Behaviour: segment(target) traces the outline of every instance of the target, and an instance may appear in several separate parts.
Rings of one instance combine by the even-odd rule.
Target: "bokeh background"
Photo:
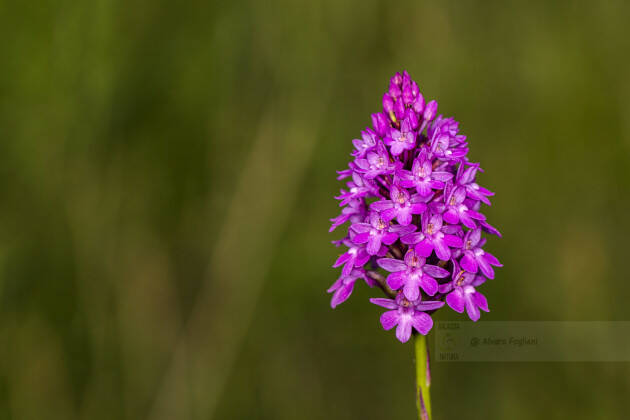
[[[336,257],[327,220],[337,214],[335,170],[345,166],[352,141],[368,123],[393,72],[407,68],[427,98],[438,98],[441,113],[455,116],[470,139],[471,156],[486,168],[480,182],[497,192],[487,216],[505,235],[489,241],[489,248],[506,266],[483,288],[492,308],[484,320],[629,320],[630,146],[630,7],[627,2],[469,1],[424,2],[318,1],[28,1],[0,1],[0,419],[415,419],[412,345],[402,345],[378,325],[379,309],[366,301],[377,292],[359,286],[349,301],[332,311],[325,290],[338,275],[330,266]],[[434,365],[432,390],[435,419],[609,419],[626,417],[630,372],[629,363],[441,363]],[[444,310],[437,319],[464,319]]]

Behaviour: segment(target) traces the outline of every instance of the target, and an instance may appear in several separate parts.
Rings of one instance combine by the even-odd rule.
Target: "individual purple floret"
[[[410,120],[406,119],[402,122],[400,130],[394,128],[390,129],[389,136],[385,137],[384,141],[386,145],[390,147],[391,154],[394,156],[398,156],[403,152],[414,148],[416,141],[416,134],[412,129]],[[417,125],[417,118],[415,122]]]
[[[381,247],[381,244],[390,245],[394,243],[399,237],[398,233],[390,231],[390,223],[384,219],[375,212],[370,212],[369,223],[356,223],[351,225],[350,229],[357,233],[352,240],[355,244],[362,244],[367,243],[367,251],[369,255],[376,255]]]
[[[376,133],[371,128],[367,128],[367,129],[361,132],[362,140],[356,139],[352,141],[353,144],[356,149],[352,154],[353,155],[359,157],[365,156],[366,152],[370,150],[376,146],[376,142],[378,138]]]
[[[369,261],[370,257],[363,244],[356,244],[348,239],[343,239],[342,244],[348,247],[348,251],[340,255],[340,256],[336,261],[333,266],[335,268],[343,265],[342,275],[348,276],[355,267],[362,267]]]
[[[344,229],[344,235],[333,243],[343,248],[333,267],[341,268],[341,275],[329,290],[333,295],[330,305],[334,307],[347,300],[358,278],[363,278],[369,286],[377,285],[389,299],[370,299],[374,303],[390,310],[380,317],[384,329],[397,328],[397,338],[403,342],[408,340],[414,328],[419,334],[426,334],[432,327],[431,313],[446,304],[458,313],[466,310],[471,319],[478,320],[482,311],[488,311],[486,298],[476,290],[487,280],[495,277],[494,268],[503,266],[491,253],[484,249],[486,241],[482,234],[501,236],[500,232],[487,221],[483,206],[490,205],[491,191],[478,184],[477,176],[483,172],[479,163],[473,162],[468,157],[469,144],[466,136],[459,131],[459,123],[452,118],[439,115],[437,101],[426,98],[406,71],[392,77],[382,98],[382,109],[370,115],[372,126],[361,131],[360,139],[352,140],[351,159],[346,168],[338,172],[338,178],[347,184],[337,197],[342,212],[332,219],[330,231]]]
[[[495,195],[494,193],[480,186],[475,182],[474,182],[477,171],[481,170],[479,164],[468,164],[466,165],[460,165],[456,177],[456,184],[464,188],[466,192],[467,197],[471,199],[480,201],[487,205],[491,205],[490,201],[487,197]]]
[[[383,142],[379,142],[374,150],[367,153],[366,159],[356,159],[354,162],[357,168],[357,173],[361,174],[365,179],[370,180],[380,175],[388,175],[393,173],[396,167],[391,161],[388,152]]]
[[[367,277],[364,269],[354,269],[347,275],[341,275],[326,292],[334,294],[331,300],[331,307],[334,308],[341,303],[343,303],[349,297],[353,290],[356,280],[360,278],[364,279],[370,288],[374,285],[374,281]]]
[[[445,304],[441,301],[422,301],[419,299],[414,301],[410,301],[401,295],[398,295],[395,300],[382,298],[371,298],[370,302],[390,310],[382,314],[380,318],[381,324],[385,330],[389,330],[397,325],[396,336],[403,343],[408,341],[412,332],[412,327],[421,334],[426,335],[431,329],[433,325],[433,320],[425,311],[433,311],[438,309]]]
[[[485,239],[481,239],[481,229],[473,229],[475,230],[468,231],[464,237],[463,244],[463,254],[460,260],[460,264],[463,269],[475,275],[480,269],[484,276],[490,279],[494,279],[494,271],[492,265],[502,267],[502,265],[496,257],[488,252],[484,251],[481,247],[485,244]]]
[[[446,303],[454,310],[461,313],[466,310],[469,317],[472,321],[477,321],[480,317],[480,309],[489,313],[488,303],[484,295],[476,291],[475,287],[479,286],[485,282],[485,278],[481,276],[476,276],[460,269],[455,262],[453,273],[454,280],[440,286],[440,293],[446,293]]]
[[[428,158],[427,148],[420,150],[419,157],[414,160],[411,172],[402,170],[397,174],[401,177],[400,186],[408,188],[415,188],[418,194],[423,197],[427,197],[432,193],[432,189],[440,190],[444,188],[445,182],[449,181],[453,178],[453,174],[445,171],[433,171],[432,163]]]
[[[451,252],[449,247],[460,248],[463,243],[461,238],[455,235],[448,233],[448,228],[443,225],[441,214],[435,214],[429,215],[426,212],[422,219],[422,231],[413,233],[406,235],[401,239],[404,244],[415,245],[415,250],[417,254],[426,258],[430,257],[433,251],[440,260],[447,261],[451,256]]]
[[[355,199],[348,202],[347,206],[342,209],[341,214],[334,218],[330,219],[332,223],[331,227],[328,232],[334,231],[337,227],[348,221],[352,223],[359,223],[366,219],[367,211],[365,200]]]
[[[375,202],[370,205],[370,209],[374,210],[379,212],[381,217],[385,220],[390,221],[395,218],[401,226],[406,226],[410,224],[412,220],[412,215],[421,214],[425,211],[427,207],[422,197],[416,195],[412,196],[408,193],[406,189],[402,189],[394,185],[391,187],[390,194],[391,200],[383,200]]]
[[[482,214],[468,208],[465,202],[466,196],[466,192],[465,188],[459,186],[455,187],[448,185],[445,190],[445,198],[443,218],[447,223],[456,224],[460,222],[466,227],[473,229],[477,228],[476,220],[485,220],[485,216]]]
[[[425,264],[426,259],[418,255],[412,248],[405,255],[404,260],[389,258],[382,258],[377,260],[378,265],[385,270],[391,273],[387,278],[387,284],[391,289],[396,290],[403,288],[403,293],[407,299],[414,301],[420,296],[419,287],[428,295],[432,296],[436,294],[438,290],[438,284],[435,278],[442,278],[447,277],[450,273],[446,270],[436,265]]]

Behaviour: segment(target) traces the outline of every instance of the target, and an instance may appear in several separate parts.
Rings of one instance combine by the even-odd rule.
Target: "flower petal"
[[[397,272],[391,273],[387,278],[386,280],[387,284],[391,289],[396,290],[400,289],[405,281],[406,279],[405,272],[403,271],[399,271]]]
[[[482,294],[478,292],[475,292],[472,297],[477,307],[486,312],[489,312],[488,303],[486,297]]]
[[[449,276],[450,275],[449,271],[441,267],[427,264],[423,266],[423,271],[428,275],[435,278],[444,278]]]
[[[414,246],[415,252],[419,255],[426,258],[430,256],[433,250],[433,243],[427,239],[426,238]]]
[[[425,335],[430,331],[433,325],[433,321],[431,317],[427,314],[423,312],[416,312],[412,319],[412,325],[420,334]]]
[[[420,232],[414,232],[402,236],[401,241],[403,244],[412,245],[416,244],[421,241],[425,238],[424,233]]]
[[[494,271],[490,264],[487,262],[483,255],[481,256],[476,258],[476,260],[481,271],[488,279],[493,279],[494,277]]]
[[[361,233],[368,232],[371,230],[371,225],[367,223],[355,223],[350,226],[350,230],[351,229],[357,233]]]
[[[446,298],[446,302],[451,308],[457,312],[462,313],[465,307],[465,300],[462,292],[460,288],[457,288],[448,294]]]
[[[384,210],[380,213],[380,216],[386,221],[391,221],[397,215],[398,211],[398,210],[392,207]]]
[[[398,210],[397,220],[402,226],[406,226],[410,224],[412,220],[411,208],[407,209],[402,209]]]
[[[482,257],[483,258],[490,264],[496,266],[501,267],[503,266],[495,256],[487,252],[486,251]]]
[[[411,213],[414,214],[420,214],[424,212],[427,208],[427,205],[424,203],[416,203],[411,206]]]
[[[380,200],[382,201],[377,201],[370,204],[370,209],[380,212],[393,207],[393,204],[391,200]]]
[[[340,255],[333,265],[333,268],[339,267],[340,266],[347,262],[351,257],[351,255],[349,252],[343,253],[345,254]]]
[[[426,311],[435,310],[441,308],[445,303],[441,301],[421,301],[420,303],[416,304],[415,308],[420,311]]]
[[[396,272],[404,270],[407,268],[406,264],[402,260],[391,258],[381,258],[377,260],[377,264],[382,268],[390,272]]]
[[[367,244],[366,251],[371,255],[376,255],[380,249],[381,245],[381,235],[373,235],[371,236],[370,236]]]
[[[368,241],[370,238],[370,233],[368,232],[363,232],[356,235],[352,238],[352,242],[354,242],[356,244],[362,244],[368,242]]]
[[[433,296],[437,293],[438,289],[438,284],[436,280],[432,277],[427,275],[423,275],[420,281],[420,285],[422,288],[428,295]]]
[[[477,321],[480,317],[480,313],[479,309],[473,300],[472,296],[468,295],[465,300],[466,300],[466,310],[469,317],[472,321]]]
[[[462,247],[463,245],[463,240],[459,237],[455,235],[445,234],[443,238],[443,239],[449,247],[458,248]]]
[[[340,288],[335,291],[331,300],[331,307],[334,308],[340,304],[347,300],[351,293],[352,293],[355,282],[351,282],[341,286]]]
[[[465,270],[471,273],[477,273],[478,269],[477,263],[475,259],[471,256],[469,252],[466,252],[460,261],[460,266]]]
[[[445,212],[443,214],[443,219],[448,223],[452,224],[456,224],[458,223],[460,218],[459,215],[455,209],[451,208],[450,208]]]
[[[449,248],[446,244],[446,243],[443,239],[439,239],[435,238],[433,242],[435,248],[436,254],[437,255],[439,259],[446,261],[446,260],[450,259],[451,253]]]
[[[398,234],[396,233],[391,232],[384,235],[383,235],[382,239],[381,239],[384,244],[389,245],[393,244],[398,238]]]
[[[400,317],[397,310],[393,310],[385,312],[381,315],[380,320],[381,324],[385,330],[389,330],[391,329],[399,323],[399,319]]]
[[[401,316],[399,319],[398,326],[396,332],[396,336],[400,341],[404,343],[408,341],[411,335],[412,325],[412,320],[411,316],[407,315],[408,316]]]
[[[391,299],[381,298],[373,298],[369,299],[369,301],[374,304],[383,307],[387,309],[396,309],[399,307],[398,306],[395,301]]]

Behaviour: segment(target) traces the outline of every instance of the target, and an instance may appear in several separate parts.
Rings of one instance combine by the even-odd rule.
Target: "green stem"
[[[414,334],[415,359],[416,369],[416,402],[419,420],[431,420],[430,382],[429,354],[428,350],[427,339],[426,335]]]

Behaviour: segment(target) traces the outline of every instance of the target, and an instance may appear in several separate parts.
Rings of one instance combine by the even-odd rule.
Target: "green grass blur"
[[[487,216],[505,235],[489,241],[489,248],[506,265],[484,289],[492,311],[484,320],[630,320],[630,280],[625,265],[630,248],[630,39],[628,2],[511,2],[215,1],[8,1],[0,2],[0,380],[0,419],[150,419],[415,419],[411,345],[401,345],[378,325],[379,309],[366,301],[375,292],[360,286],[349,301],[332,312],[325,290],[337,277],[328,219],[337,214],[335,170],[346,165],[353,140],[368,123],[393,72],[407,68],[427,98],[437,98],[442,113],[455,116],[470,140],[471,156],[486,168],[480,182],[497,192]],[[436,419],[611,419],[627,417],[630,363],[439,363],[433,367],[433,411]],[[464,319],[444,310],[437,319]]]

